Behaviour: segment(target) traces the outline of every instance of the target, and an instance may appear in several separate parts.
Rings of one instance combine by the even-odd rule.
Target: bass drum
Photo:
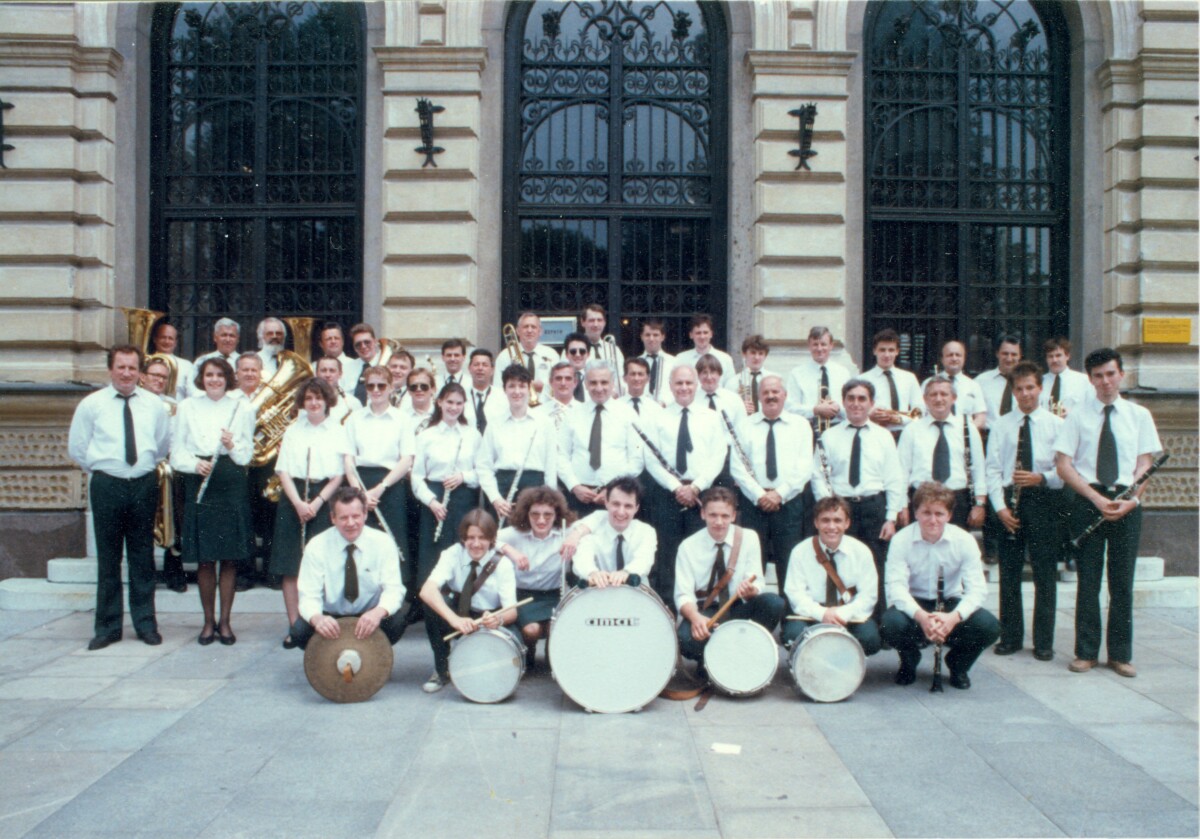
[[[865,675],[865,657],[859,642],[843,627],[831,624],[818,623],[807,628],[796,641],[792,651],[789,664],[797,689],[816,702],[837,702],[846,699],[858,689]]]
[[[716,627],[704,648],[704,665],[710,679],[717,688],[733,696],[753,695],[761,691],[770,684],[776,674],[779,662],[779,648],[773,636],[763,627],[751,620],[729,620]]]
[[[674,617],[650,586],[643,584],[636,587],[626,585],[606,588],[575,588],[560,601],[551,622],[548,650],[553,676],[566,695],[589,712],[620,713],[640,710],[663,690],[674,673],[678,652]]]
[[[473,702],[487,704],[502,702],[514,693],[524,673],[525,667],[524,649],[511,633],[502,629],[480,629],[456,641],[449,657],[449,676],[456,689],[467,699]]]

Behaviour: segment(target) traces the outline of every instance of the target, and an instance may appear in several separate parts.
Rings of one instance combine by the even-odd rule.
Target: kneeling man
[[[874,655],[881,647],[879,630],[871,616],[877,600],[878,578],[872,552],[867,545],[846,533],[851,521],[849,502],[834,494],[817,502],[814,514],[816,533],[811,540],[800,541],[791,552],[784,591],[792,614],[800,619],[787,621],[782,632],[783,644],[790,647],[809,626],[820,623],[842,626],[859,642],[866,656]]]
[[[907,685],[915,681],[916,668],[926,643],[945,644],[951,649],[945,656],[952,687],[965,690],[971,686],[968,671],[982,651],[996,641],[1000,633],[999,621],[982,606],[988,593],[978,544],[967,531],[949,523],[955,503],[955,493],[936,482],[924,482],[917,489],[912,501],[917,521],[898,532],[890,544],[886,567],[886,591],[890,607],[882,616],[881,635],[900,655],[900,668],[895,677],[896,684]]]
[[[676,606],[682,618],[678,630],[681,653],[687,658],[700,662],[709,636],[708,620],[732,597],[738,598],[727,612],[728,620],[752,620],[773,633],[783,614],[785,603],[778,594],[762,592],[760,586],[749,579],[762,580],[761,546],[758,535],[754,530],[733,524],[737,511],[736,495],[729,488],[713,487],[704,492],[701,498],[701,515],[706,527],[681,542],[676,559],[674,596]],[[704,676],[702,664],[698,675]]]
[[[367,505],[365,493],[356,487],[342,486],[334,493],[331,509],[333,528],[313,537],[305,548],[298,579],[299,617],[290,630],[298,648],[304,649],[315,632],[330,640],[339,638],[340,628],[336,618],[350,616],[358,617],[354,632],[356,639],[365,639],[377,629],[382,630],[393,646],[403,635],[406,622],[398,615],[406,590],[401,582],[399,553],[392,538],[381,531],[365,527]]]

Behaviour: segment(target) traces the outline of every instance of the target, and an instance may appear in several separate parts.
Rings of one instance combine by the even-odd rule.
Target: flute
[[[435,546],[441,536],[446,518],[448,518],[448,508],[446,511],[446,517],[438,521],[434,531],[433,540]],[[460,432],[455,455],[451,470],[451,475],[455,474],[459,456],[462,445],[462,436]],[[444,507],[451,491],[446,488],[443,480],[442,498],[439,501]]]
[[[520,481],[532,451],[537,436],[536,431],[532,433],[526,454],[514,476],[513,480],[508,492],[505,497],[505,501],[511,505],[518,491]],[[503,528],[507,520],[507,516],[502,516],[499,521],[498,528]]]
[[[483,616],[473,621],[476,628],[482,625],[487,618],[496,616],[513,609],[516,609],[533,601],[534,597],[528,597],[512,604],[501,608],[493,612],[485,612]],[[443,641],[447,642],[463,634],[461,630],[456,630],[443,636]]]
[[[211,462],[211,468],[208,474],[204,478],[197,492],[196,503],[199,504],[203,499],[210,481],[215,471],[221,452],[221,442],[219,436]],[[243,400],[238,400],[235,404],[235,406],[229,422],[229,426],[232,430],[233,421],[236,417],[241,406]]]
[[[306,451],[306,468],[304,488],[304,499],[305,505],[309,503],[311,475],[311,458],[312,450],[310,446]],[[302,522],[302,532],[301,549],[303,549],[307,542],[307,520]]]
[[[384,532],[395,541],[395,537],[390,527],[377,506],[373,511]],[[366,489],[365,484],[360,475],[357,468],[356,463],[352,462],[350,466],[352,477],[358,488],[365,493]],[[403,561],[403,556],[401,552],[401,561]]]
[[[1136,492],[1169,458],[1169,454],[1165,453],[1155,460],[1150,467],[1125,490],[1111,500],[1118,501],[1126,500],[1132,497]],[[1098,514],[1094,521],[1080,534],[1069,542],[1072,547],[1078,549],[1087,538],[1105,522],[1104,514]]]

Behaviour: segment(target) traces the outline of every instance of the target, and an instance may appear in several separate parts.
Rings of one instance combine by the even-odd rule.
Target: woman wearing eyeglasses
[[[368,507],[367,524],[381,529],[380,516],[385,522],[404,559],[407,551],[407,487],[403,480],[411,469],[412,459],[411,442],[406,452],[404,445],[407,423],[399,410],[389,404],[393,388],[393,378],[389,368],[377,366],[368,369],[363,375],[368,405],[352,414],[346,424],[348,451],[345,459],[346,479],[351,486],[358,486],[366,492]]]

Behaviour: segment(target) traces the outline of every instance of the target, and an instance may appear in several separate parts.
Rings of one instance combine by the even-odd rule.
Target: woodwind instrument
[[[683,476],[674,468],[636,423],[630,423],[633,429],[663,468],[673,477],[682,483],[684,480]]]
[[[445,521],[448,516],[448,509],[447,516],[437,522],[433,537],[433,541],[435,545],[439,540],[443,530]],[[462,437],[460,433],[452,468],[451,475],[455,474],[462,445]],[[443,488],[440,502],[444,507],[450,493],[443,481]]]
[[[306,505],[310,502],[311,464],[311,458],[312,450],[310,446],[306,451],[306,472],[305,477],[303,499]],[[302,552],[307,542],[307,520],[302,522],[302,530],[301,549]]]
[[[972,501],[975,497],[974,486],[972,478],[972,457],[970,441],[970,430],[971,422],[969,417],[964,414],[962,418],[963,424],[964,460],[965,480],[965,484]]]
[[[197,493],[196,502],[198,504],[203,500],[205,493],[215,471],[221,454],[222,445],[219,436],[211,462],[211,468],[209,472],[202,481]],[[244,400],[237,400],[229,422],[229,430],[232,431],[233,421],[236,417],[241,406]]]
[[[528,597],[510,605],[499,609],[493,612],[485,612],[483,616],[472,621],[477,628],[482,625],[487,618],[502,614],[508,611],[519,608],[533,601],[534,597]],[[461,635],[462,631],[456,630],[443,636],[443,641],[447,642]]]
[[[753,480],[757,480],[754,471],[752,463],[739,440],[733,425],[725,410],[722,407],[719,412],[724,422],[730,436],[732,444],[744,467]]]
[[[1113,498],[1114,501],[1122,501],[1133,497],[1136,492],[1170,457],[1168,453],[1162,453],[1152,464],[1135,482]],[[1087,538],[1105,522],[1103,514],[1098,514],[1085,530],[1070,541],[1071,547],[1078,549]]]
[[[828,459],[827,452],[822,440],[819,436],[815,441],[819,457],[823,479],[831,496],[837,496],[832,484],[831,468]]]
[[[1009,508],[1011,514],[1018,522],[1018,529],[1020,529],[1020,518],[1019,511],[1022,487],[1016,483],[1014,478],[1013,486]],[[1022,436],[1018,430],[1017,442],[1014,466],[1014,472],[1020,468],[1022,449]],[[1006,531],[1006,539],[1010,541],[1015,541],[1017,537],[1016,531]]]
[[[531,434],[531,438],[524,458],[515,474],[511,485],[505,497],[505,501],[511,505],[519,488],[519,484],[526,466],[529,460],[537,436],[536,431]],[[507,515],[499,519],[498,529],[504,527],[507,520]]]
[[[395,541],[395,537],[393,532],[377,506],[373,511],[384,532]],[[351,471],[351,476],[358,489],[365,493],[367,490],[355,463],[352,463],[350,467]],[[402,546],[396,545],[400,550],[401,562],[404,561]]]
[[[942,642],[938,641],[935,646],[935,653],[933,674],[930,692],[943,692],[941,671],[942,667]],[[944,598],[944,572],[939,565],[936,592],[935,612],[940,614],[945,609]]]

